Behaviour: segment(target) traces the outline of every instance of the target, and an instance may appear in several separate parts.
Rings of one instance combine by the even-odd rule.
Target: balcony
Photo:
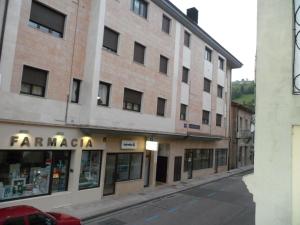
[[[241,130],[237,132],[237,138],[239,139],[243,139],[252,138],[252,133],[250,129],[246,129],[248,130]]]

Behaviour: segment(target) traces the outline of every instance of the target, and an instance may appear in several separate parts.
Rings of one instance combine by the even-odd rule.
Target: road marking
[[[211,197],[213,196],[217,193],[214,192],[209,194],[206,196]]]
[[[156,216],[149,217],[145,219],[146,222],[150,222],[156,220],[157,220],[161,217],[158,215],[154,215]]]
[[[168,210],[169,213],[173,213],[177,211],[178,208],[172,208]]]

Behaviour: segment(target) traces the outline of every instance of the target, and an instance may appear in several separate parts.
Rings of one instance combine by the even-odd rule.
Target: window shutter
[[[161,55],[160,58],[160,72],[163,73],[167,74],[168,66],[168,58],[165,57]]]
[[[41,86],[45,87],[46,85],[47,77],[47,73],[49,72],[42,70],[38,69],[27,66],[24,66],[23,70],[22,81],[24,83],[26,83]]]
[[[140,105],[141,103],[141,101],[142,93],[140,92],[128,89],[125,88],[124,95],[124,100],[125,102],[129,102],[131,103]]]
[[[32,1],[30,20],[36,23],[51,29],[62,34],[63,34],[64,30],[65,19],[65,15],[47,7],[35,1]]]
[[[169,33],[170,29],[170,19],[164,15],[163,14],[162,29],[162,30],[166,32],[167,33]]]
[[[165,104],[166,100],[162,98],[158,98],[157,107],[157,115],[159,115],[164,116],[165,112]]]
[[[142,45],[136,42],[135,41],[134,52],[134,61],[138,62],[142,64],[144,64],[144,59],[145,47]]]
[[[105,26],[104,35],[103,46],[115,52],[117,52],[118,44],[118,38],[119,34],[116,32],[106,27]]]

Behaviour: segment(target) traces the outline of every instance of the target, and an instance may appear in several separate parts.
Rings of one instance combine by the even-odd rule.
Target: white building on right
[[[300,24],[300,0],[258,0],[258,24],[257,47],[256,78],[256,117],[255,140],[255,167],[254,174],[244,178],[249,190],[253,193],[256,204],[256,225],[300,225],[300,95],[300,36],[299,32]]]

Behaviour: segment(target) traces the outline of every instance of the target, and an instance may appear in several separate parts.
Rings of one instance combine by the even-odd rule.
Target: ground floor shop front
[[[80,128],[37,125],[28,125],[13,123],[0,123],[0,206],[4,207],[19,204],[29,204],[45,210],[53,209],[68,205],[94,201],[109,195],[123,195],[140,191],[150,186],[170,184],[198,177],[204,177],[211,174],[227,170],[228,152],[228,140],[220,139],[211,141],[195,140],[162,136],[151,136],[126,133],[119,134],[86,132]]]

